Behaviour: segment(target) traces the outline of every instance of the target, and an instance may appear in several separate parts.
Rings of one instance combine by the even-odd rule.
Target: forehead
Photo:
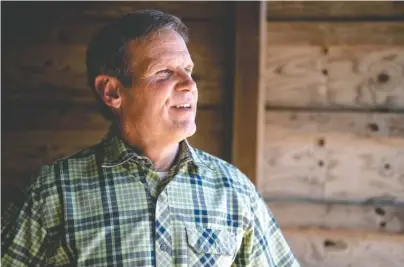
[[[173,30],[167,30],[169,29],[156,32],[151,34],[142,40],[138,40],[132,41],[129,46],[129,51],[134,59],[134,65],[146,65],[158,62],[163,63],[171,61],[187,61],[187,63],[192,63],[186,44],[182,37],[178,33]]]

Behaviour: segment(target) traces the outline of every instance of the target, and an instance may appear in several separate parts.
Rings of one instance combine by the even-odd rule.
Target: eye
[[[157,76],[166,77],[168,77],[172,75],[173,73],[174,72],[168,69],[163,69],[165,70],[161,70],[157,72],[156,73]]]
[[[185,68],[185,72],[189,74],[192,74],[193,70],[192,68]]]

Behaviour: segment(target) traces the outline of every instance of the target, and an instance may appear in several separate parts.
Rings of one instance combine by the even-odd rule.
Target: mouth
[[[177,109],[182,110],[190,110],[192,107],[190,103],[185,103],[183,104],[178,104],[171,107]]]

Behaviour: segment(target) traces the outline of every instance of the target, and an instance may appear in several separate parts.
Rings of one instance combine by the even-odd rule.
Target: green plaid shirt
[[[193,148],[185,141],[181,142],[180,151],[177,163],[169,172],[169,178],[161,181],[150,160],[127,147],[113,129],[100,143],[73,156],[59,160],[51,165],[42,167],[40,175],[30,187],[21,205],[13,205],[2,218],[2,266],[210,266],[252,266],[256,267],[273,266],[299,266],[270,211],[250,180],[233,166],[213,156]]]

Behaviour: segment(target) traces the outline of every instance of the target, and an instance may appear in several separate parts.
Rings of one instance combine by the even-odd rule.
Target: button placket
[[[167,246],[165,244],[161,244],[160,246],[160,250],[164,252],[168,251],[167,250]]]
[[[159,201],[160,205],[164,205],[164,201],[165,203],[167,199],[167,197],[164,191],[159,195],[158,199],[158,203]]]
[[[169,208],[167,190],[163,190],[157,199],[156,204],[156,208],[155,212],[156,216],[155,221],[155,234],[156,238],[155,243],[157,249],[156,254],[156,266],[170,266],[172,261],[172,251],[171,247],[172,245],[172,241],[170,233],[170,229]]]

